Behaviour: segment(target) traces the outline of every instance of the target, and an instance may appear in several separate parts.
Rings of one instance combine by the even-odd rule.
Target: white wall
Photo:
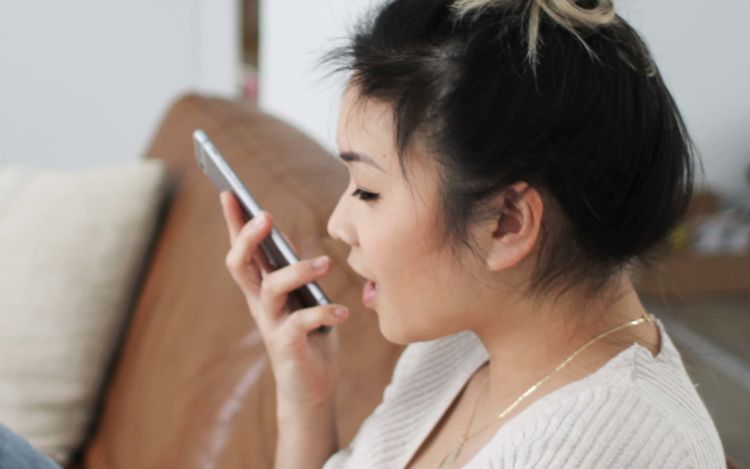
[[[680,108],[702,156],[708,182],[723,194],[750,200],[750,184],[748,180],[750,167],[750,53],[750,41],[747,37],[747,19],[750,15],[750,3],[746,0],[724,0],[720,2],[708,2],[700,0],[627,0],[618,3],[618,7],[626,19],[645,36],[667,84]]]
[[[349,29],[367,8],[379,4],[380,0],[260,0],[259,103],[261,108],[293,124],[314,138],[331,152],[335,151],[335,129],[340,94],[344,84],[339,77],[324,79],[324,71],[315,65],[323,54],[346,38]]]
[[[40,1],[0,0],[0,163],[78,167],[132,160],[141,157],[167,105],[179,94],[190,89],[235,96],[239,91],[240,61],[239,0],[133,0],[114,2],[92,0]]]
[[[618,10],[645,37],[702,153],[708,181],[725,195],[750,198],[750,190],[744,180],[750,161],[750,58],[750,41],[746,36],[746,22],[750,15],[750,3],[745,0],[726,0],[718,3],[699,0],[622,0],[616,3]],[[316,57],[331,45],[331,38],[342,36],[361,11],[377,2],[373,0],[275,0],[262,2],[261,14],[260,89],[260,104],[264,109],[293,123],[312,136],[331,151],[335,151],[335,123],[340,83],[331,80],[320,82],[321,72],[314,67]]]

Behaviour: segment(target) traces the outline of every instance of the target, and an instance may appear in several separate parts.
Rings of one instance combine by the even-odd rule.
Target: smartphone
[[[198,164],[203,173],[207,175],[219,192],[227,190],[231,192],[238,201],[244,213],[246,222],[258,215],[262,210],[258,203],[232,169],[202,129],[196,129],[193,134],[195,156]],[[276,228],[272,227],[271,234],[261,242],[261,249],[270,266],[275,270],[299,262],[298,256]],[[304,285],[291,293],[302,308],[315,306],[331,304],[330,300],[318,284],[315,282]],[[330,331],[330,326],[321,326],[317,331],[324,332]]]

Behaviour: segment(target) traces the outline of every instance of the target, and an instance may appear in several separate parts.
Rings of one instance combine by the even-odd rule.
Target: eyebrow
[[[370,157],[366,155],[360,153],[352,152],[343,152],[338,156],[344,161],[349,163],[352,162],[361,162],[369,165],[385,173],[385,170],[380,166]]]

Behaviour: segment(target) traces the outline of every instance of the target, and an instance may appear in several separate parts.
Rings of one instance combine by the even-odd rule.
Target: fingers
[[[250,223],[246,221],[245,215],[235,197],[228,191],[222,191],[219,195],[223,213],[228,229],[230,240],[230,245],[233,245],[245,226]],[[255,262],[263,272],[269,272],[273,269],[262,252],[259,249],[255,254],[251,256],[251,262]],[[268,217],[268,213],[264,211],[265,216]]]
[[[322,326],[332,326],[344,321],[349,311],[338,305],[327,305],[298,310],[291,314],[286,314],[288,310],[286,304],[290,293],[306,284],[314,282],[327,273],[330,267],[330,260],[326,255],[313,259],[306,259],[273,272],[261,248],[262,241],[267,238],[273,228],[270,215],[265,211],[246,223],[244,213],[236,199],[230,191],[222,191],[219,195],[223,213],[229,233],[231,247],[225,258],[226,265],[232,276],[244,292],[252,313],[262,330],[268,327],[286,329],[284,336],[299,338]],[[344,310],[339,314],[334,314],[338,310]],[[284,236],[290,245],[289,239]]]
[[[222,191],[219,195],[224,217],[226,221],[230,237],[230,242],[232,244],[244,226],[252,220],[248,220],[248,218],[240,204],[232,193],[228,191]],[[267,211],[261,211],[261,215],[268,215]]]
[[[256,295],[262,279],[261,267],[268,269],[269,267],[263,256],[260,246],[261,241],[268,236],[271,230],[271,224],[267,214],[261,212],[259,216],[242,226],[239,231],[232,235],[233,239],[231,247],[225,258],[226,265],[235,280],[243,289],[247,290]],[[228,226],[230,221],[228,218]]]
[[[340,305],[326,305],[298,310],[287,317],[283,327],[286,329],[285,334],[289,341],[297,341],[322,326],[335,326],[345,321],[348,316],[348,309]]]
[[[288,292],[295,290],[308,283],[314,282],[325,274],[328,270],[330,266],[330,259],[326,256],[322,256],[315,259],[306,259],[273,272],[267,275],[263,281],[260,296],[262,303],[267,310],[281,312],[286,301]]]
[[[252,261],[260,268],[264,275],[269,273],[274,270],[272,266],[271,266],[262,250],[258,250],[253,256]]]
[[[235,243],[234,241],[244,224],[244,217],[241,212],[241,208],[232,194],[228,191],[222,191],[219,195],[223,213],[226,222],[230,237],[230,245]]]

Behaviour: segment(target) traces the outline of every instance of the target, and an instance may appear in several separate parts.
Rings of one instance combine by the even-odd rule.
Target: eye
[[[354,191],[351,195],[357,197],[363,201],[374,201],[378,199],[379,198],[379,194],[374,193],[365,191],[361,189],[358,188],[354,190]]]

